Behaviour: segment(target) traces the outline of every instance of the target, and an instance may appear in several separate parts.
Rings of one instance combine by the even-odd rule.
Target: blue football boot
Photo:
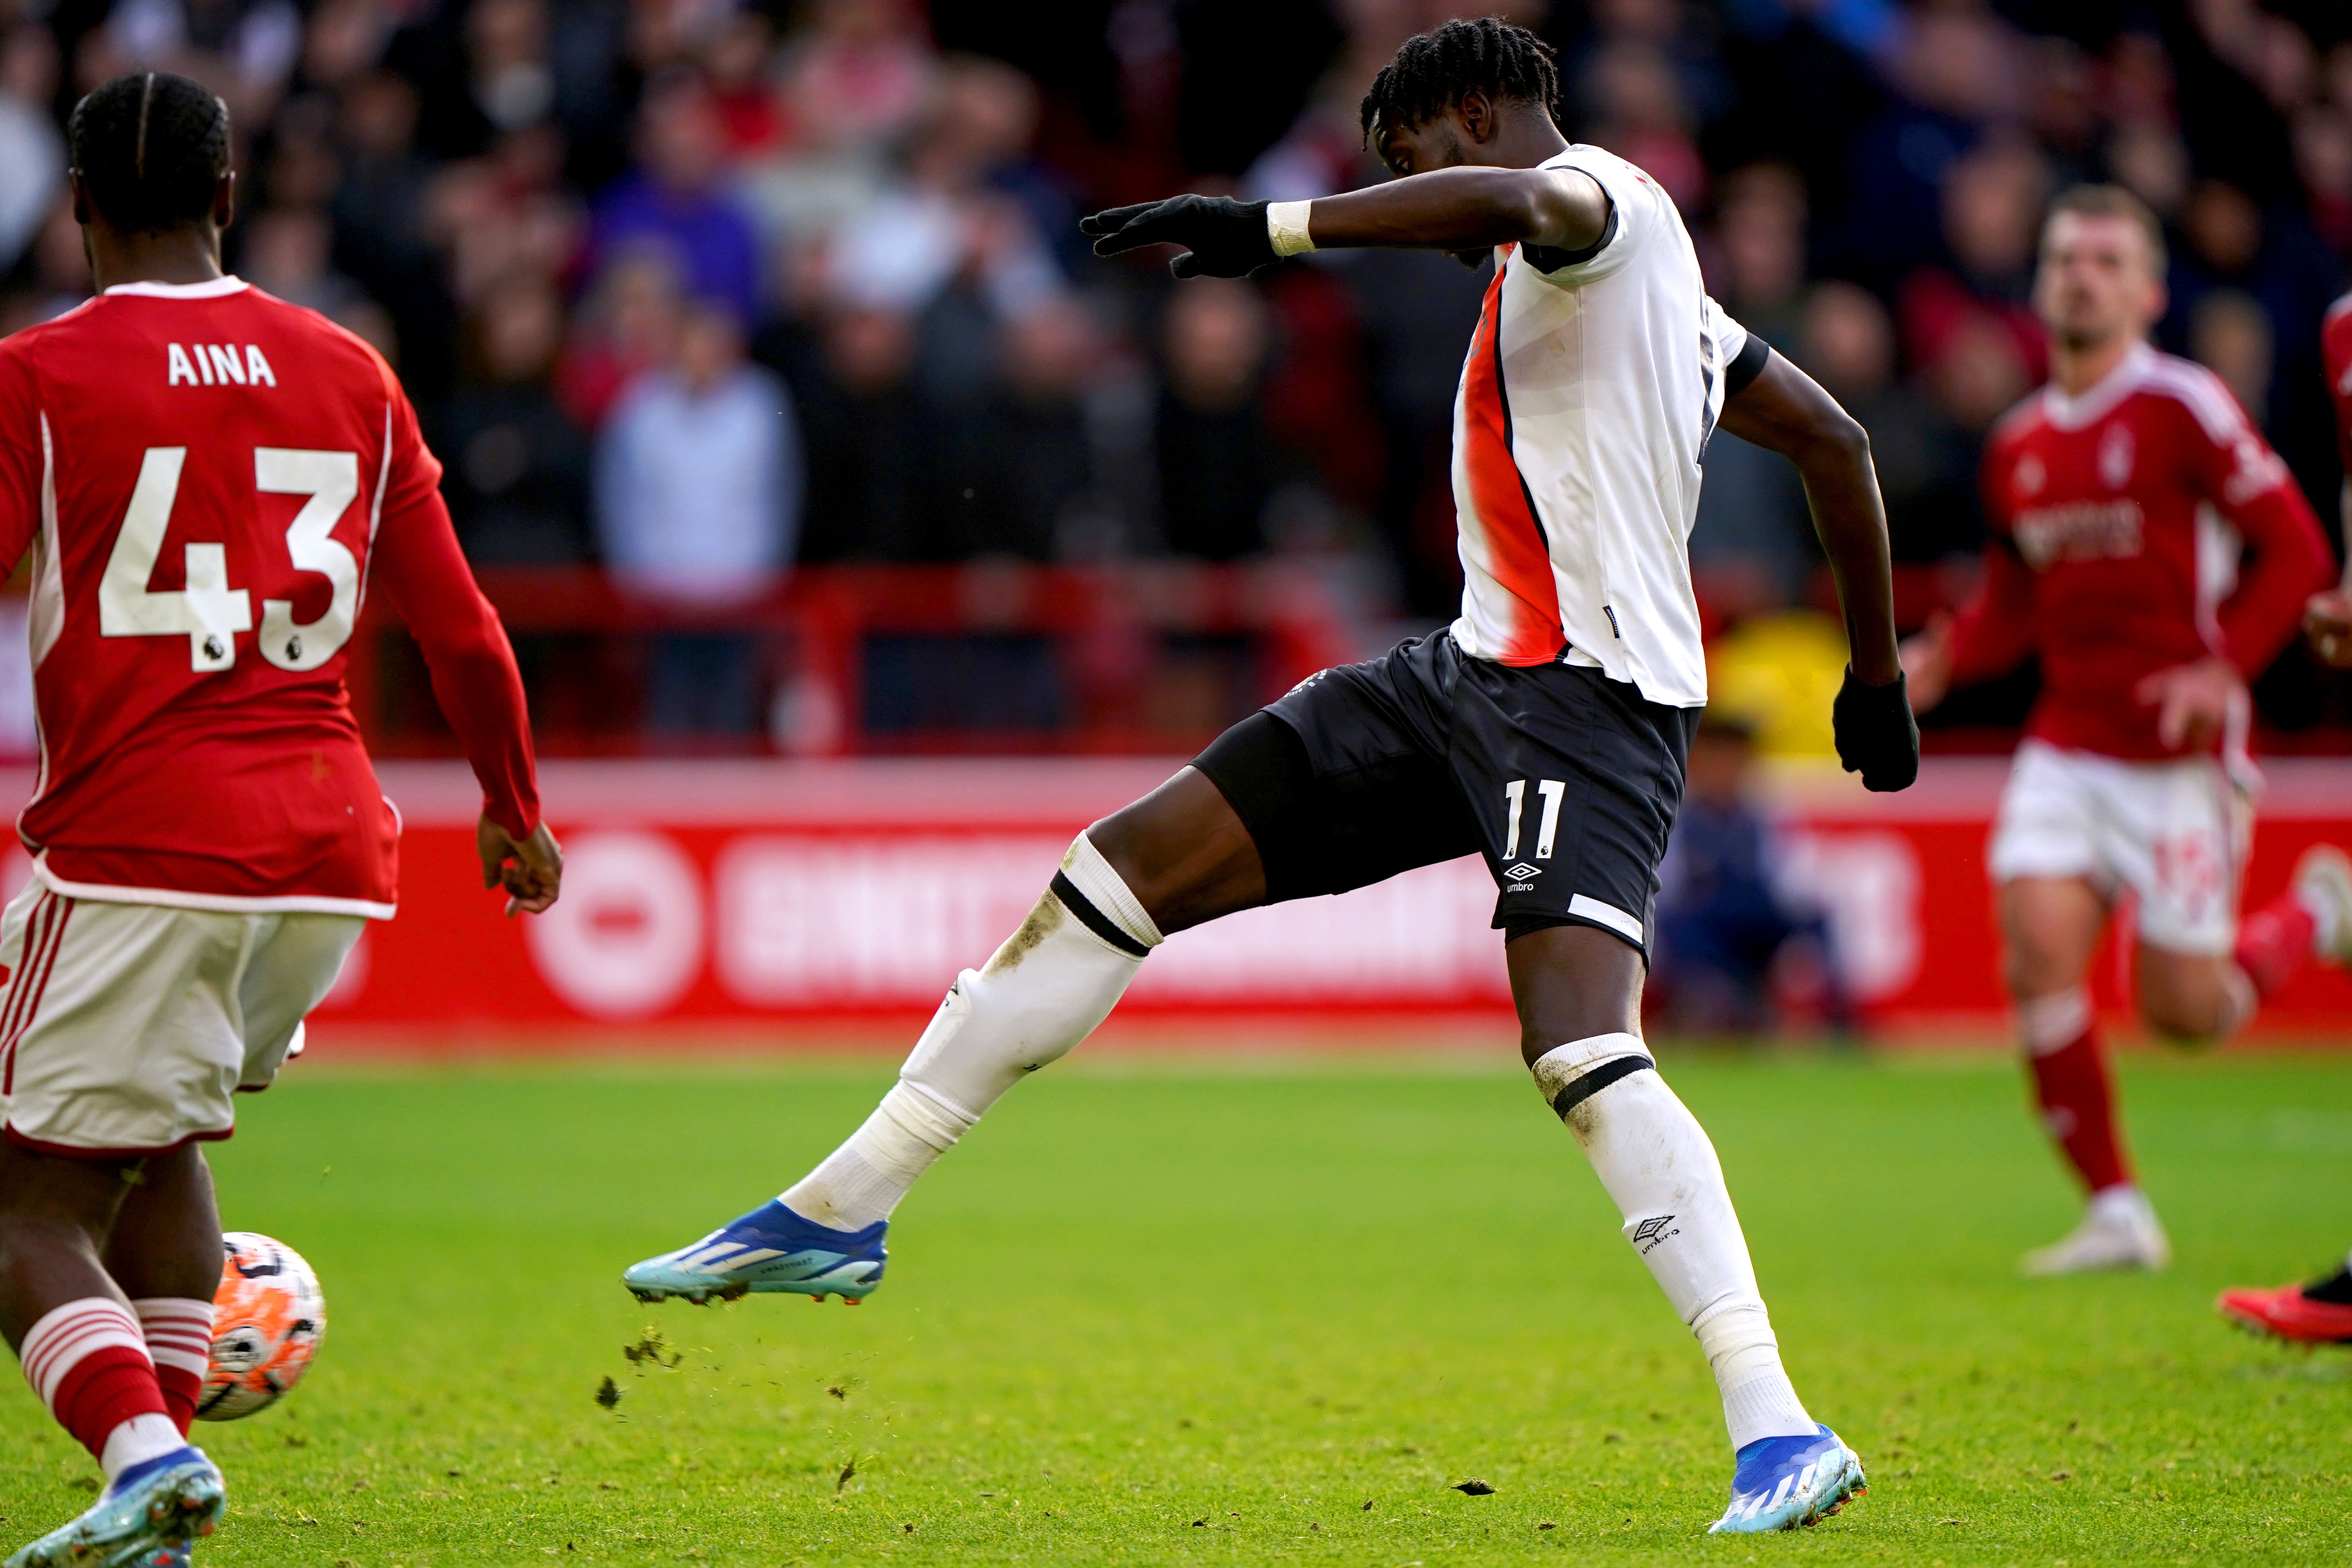
[[[1828,1426],[1818,1425],[1814,1436],[1768,1436],[1738,1449],[1729,1507],[1708,1532],[1759,1533],[1809,1526],[1839,1511],[1847,1502],[1867,1491],[1862,1460]]]
[[[222,1473],[199,1448],[185,1447],[124,1470],[81,1516],[26,1546],[6,1560],[5,1568],[174,1568],[188,1562],[187,1542],[213,1533],[226,1504]]]
[[[622,1282],[643,1302],[682,1297],[698,1305],[712,1299],[733,1300],[752,1292],[804,1294],[820,1302],[831,1292],[854,1306],[881,1283],[887,1257],[883,1243],[888,1222],[881,1220],[853,1233],[836,1230],[809,1220],[773,1199],[688,1247],[639,1263],[625,1271]]]

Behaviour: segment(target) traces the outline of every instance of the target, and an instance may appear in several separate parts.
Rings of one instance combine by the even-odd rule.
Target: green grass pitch
[[[2134,1058],[2124,1076],[2144,1172],[2180,1252],[2166,1276],[2023,1282],[2012,1259],[2072,1222],[2074,1202],[2027,1117],[2014,1067],[2001,1058],[1728,1060],[1667,1055],[1668,1072],[1719,1144],[1799,1389],[1866,1458],[1872,1491],[1842,1517],[1795,1536],[1707,1539],[1730,1469],[1712,1384],[1692,1340],[1666,1311],[1578,1152],[1517,1071],[1377,1058],[1231,1065],[1079,1058],[1023,1087],[930,1177],[898,1215],[887,1286],[859,1309],[772,1296],[713,1310],[630,1301],[617,1270],[763,1198],[836,1141],[887,1083],[887,1064],[295,1070],[215,1156],[229,1224],[278,1235],[317,1264],[332,1309],[325,1352],[307,1384],[276,1411],[200,1432],[231,1476],[232,1516],[199,1563],[375,1568],[561,1563],[1730,1563],[1839,1560],[1921,1565],[2352,1562],[2352,1354],[2293,1352],[2228,1332],[2210,1311],[2217,1287],[2298,1276],[2352,1241],[2352,1066],[2319,1058]],[[14,1379],[0,1399],[0,1531],[13,1545],[86,1505],[93,1469]],[[682,1359],[673,1370],[623,1356],[650,1323]]]

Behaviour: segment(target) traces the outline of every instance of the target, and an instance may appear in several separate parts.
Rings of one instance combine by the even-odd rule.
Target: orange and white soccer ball
[[[326,1322],[324,1297],[313,1270],[300,1256],[268,1236],[235,1231],[225,1236],[225,1264],[215,1300],[214,1341],[198,1418],[217,1421],[237,1419],[266,1408],[292,1390],[304,1375],[322,1342]]]

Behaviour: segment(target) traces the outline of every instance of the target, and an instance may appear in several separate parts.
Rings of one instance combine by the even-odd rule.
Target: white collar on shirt
[[[2080,394],[2069,396],[2053,383],[2044,388],[2044,414],[2053,425],[2062,429],[2079,429],[2098,420],[2110,411],[2140,383],[2156,353],[2145,341],[2133,344],[2107,374]]]
[[[173,284],[152,281],[138,281],[112,286],[103,291],[106,296],[134,296],[175,299],[207,299],[226,296],[247,289],[251,286],[234,275],[226,275],[217,279],[192,284]]]

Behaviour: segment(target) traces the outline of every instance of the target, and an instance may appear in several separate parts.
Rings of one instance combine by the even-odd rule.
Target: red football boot
[[[2313,1286],[2289,1286],[2273,1289],[2234,1289],[2221,1292],[2216,1306],[2225,1318],[2243,1327],[2297,1343],[2352,1343],[2352,1275],[2340,1274]]]

